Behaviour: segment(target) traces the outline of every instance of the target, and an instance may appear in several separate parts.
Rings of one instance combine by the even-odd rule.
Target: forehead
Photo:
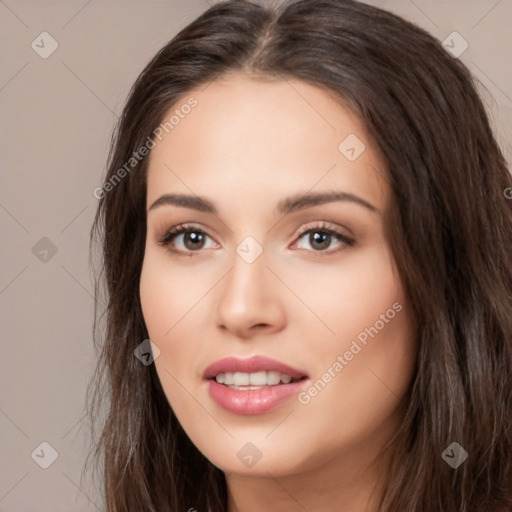
[[[148,174],[148,203],[160,193],[169,192],[195,193],[207,196],[214,191],[234,201],[238,197],[255,197],[260,189],[265,189],[267,199],[270,191],[275,191],[276,197],[314,189],[341,189],[364,196],[375,204],[383,206],[387,195],[382,162],[361,121],[353,112],[322,89],[298,80],[255,80],[242,73],[232,73],[186,94],[164,115],[164,123],[174,114],[173,124],[168,126],[150,154]],[[188,104],[195,104],[194,108],[182,107]]]

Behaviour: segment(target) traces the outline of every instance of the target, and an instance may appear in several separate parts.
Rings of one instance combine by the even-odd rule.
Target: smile
[[[224,409],[235,414],[246,415],[262,414],[271,410],[300,392],[305,385],[308,377],[305,373],[275,360],[261,356],[255,356],[248,359],[242,359],[230,357],[219,360],[208,367],[203,374],[210,397],[220,406]]]

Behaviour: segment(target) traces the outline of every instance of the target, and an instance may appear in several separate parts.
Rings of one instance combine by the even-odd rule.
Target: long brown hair
[[[512,510],[512,214],[512,200],[506,198],[512,180],[471,75],[461,61],[449,55],[435,38],[411,23],[380,9],[351,0],[292,0],[268,7],[242,0],[217,3],[181,31],[153,58],[133,85],[113,138],[105,182],[91,234],[91,248],[96,240],[101,248],[101,268],[97,272],[96,297],[106,296],[106,310],[96,309],[94,332],[100,358],[91,385],[89,404],[93,419],[106,415],[91,455],[103,465],[103,488],[108,512],[227,511],[226,476],[196,449],[178,422],[166,398],[153,365],[145,366],[133,356],[135,348],[148,336],[141,310],[138,285],[144,254],[146,231],[145,207],[147,158],[143,158],[119,179],[119,171],[154,134],[164,115],[192,90],[230,71],[242,70],[255,77],[280,80],[299,79],[319,87],[351,107],[362,120],[383,157],[392,198],[385,222],[389,242],[408,296],[417,329],[419,351],[403,423],[396,435],[396,448],[379,511],[384,512],[492,512]],[[466,461],[454,470],[440,456],[451,442],[457,442],[469,453]]]

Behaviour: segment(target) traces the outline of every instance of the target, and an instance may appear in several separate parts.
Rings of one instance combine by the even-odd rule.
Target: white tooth
[[[233,376],[233,384],[237,385],[238,386],[245,385],[249,385],[249,375],[248,373],[236,372]]]
[[[263,371],[259,371],[261,372],[250,373],[249,376],[249,382],[251,385],[260,386],[264,386],[268,384],[270,384],[267,380],[267,372]]]
[[[280,381],[286,384],[290,383],[292,379],[291,376],[284,374],[280,374]]]
[[[246,390],[258,390],[264,388],[268,386],[241,386],[232,385],[228,386],[231,389],[248,391]]]
[[[276,371],[271,371],[267,372],[267,384],[270,385],[276,385],[280,383],[280,372]]]
[[[240,372],[232,373],[228,372],[224,373],[220,373],[214,378],[217,382],[234,388],[238,388],[245,385],[245,389],[255,389],[246,387],[248,386],[255,386],[259,387],[272,386],[282,383],[287,384],[292,381],[292,377],[286,374],[282,374],[277,371],[260,371],[251,373]]]

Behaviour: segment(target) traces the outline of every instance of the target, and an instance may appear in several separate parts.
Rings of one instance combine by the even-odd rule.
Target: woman
[[[244,0],[218,3],[185,28],[153,58],[134,84],[117,129],[92,234],[100,241],[108,305],[103,347],[95,378],[91,412],[96,417],[104,404],[108,414],[95,450],[104,465],[104,489],[108,511],[239,511],[491,512],[512,510],[511,428],[512,424],[512,264],[509,243],[512,233],[511,177],[467,68],[423,30],[385,11],[350,0],[298,0],[267,8]]]

